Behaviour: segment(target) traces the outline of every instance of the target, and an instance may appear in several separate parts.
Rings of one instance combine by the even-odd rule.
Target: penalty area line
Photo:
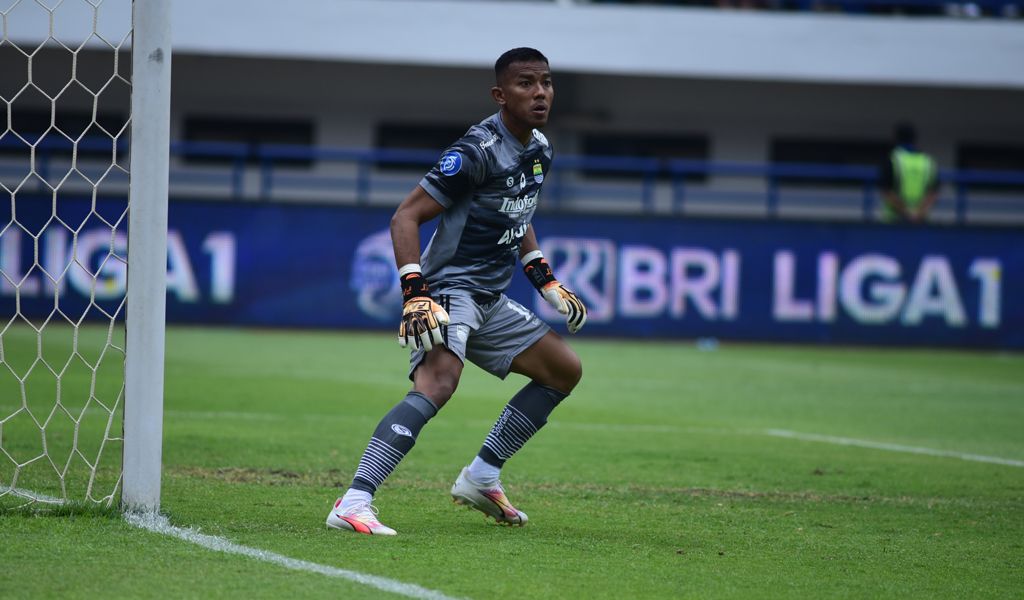
[[[770,436],[808,441],[827,443],[838,445],[852,446],[897,452],[959,459],[963,460],[1017,467],[1024,467],[1024,461],[997,457],[896,444],[809,433],[804,433],[778,429],[767,429],[762,432]]]

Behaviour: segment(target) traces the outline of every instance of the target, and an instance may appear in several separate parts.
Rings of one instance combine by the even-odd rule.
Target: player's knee
[[[557,363],[551,365],[551,369],[546,377],[547,381],[538,381],[567,395],[571,393],[582,377],[582,364],[580,358],[574,352],[570,351],[561,356]]]
[[[449,375],[439,379],[436,383],[437,387],[436,394],[439,396],[441,404],[445,403],[454,393],[458,384],[458,377]]]
[[[457,387],[459,378],[456,374],[450,373],[436,373],[429,377],[425,377],[417,378],[415,385],[415,390],[427,396],[435,405],[439,409],[449,400],[454,393]]]
[[[413,375],[414,389],[428,397],[435,405],[439,409],[449,400],[456,390],[461,376],[462,368],[462,363],[454,354],[445,350],[435,350],[427,354],[426,358],[415,370]]]
[[[567,388],[566,393],[571,392],[582,378],[582,362],[578,355],[574,352],[570,352],[564,363],[562,371],[562,376],[564,383]]]

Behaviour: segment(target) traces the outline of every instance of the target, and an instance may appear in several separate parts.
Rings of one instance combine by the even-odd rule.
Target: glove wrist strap
[[[401,278],[408,274],[413,273],[421,273],[423,268],[417,263],[409,263],[400,267],[398,273],[400,278]]]
[[[429,287],[426,280],[420,272],[411,272],[401,276],[400,279],[403,296],[403,303],[417,297],[429,297]]]
[[[550,266],[546,261],[543,256],[537,256],[525,264],[524,268],[524,272],[535,288],[540,291],[549,284],[556,281]]]

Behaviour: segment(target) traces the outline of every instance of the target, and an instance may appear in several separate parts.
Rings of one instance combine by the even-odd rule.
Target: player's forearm
[[[532,223],[528,227],[526,232],[520,243],[520,248],[519,257],[521,258],[534,251],[539,249],[539,244]]]
[[[391,220],[390,230],[396,262],[399,268],[411,263],[418,263],[420,258],[420,245],[419,226],[439,216],[444,209],[422,186],[416,186],[396,210]]]
[[[410,263],[418,263],[420,259],[419,225],[415,218],[399,209],[391,219],[390,230],[396,263],[399,268]]]

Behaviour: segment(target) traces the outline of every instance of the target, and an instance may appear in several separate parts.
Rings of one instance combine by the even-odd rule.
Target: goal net
[[[0,0],[2,35],[0,45],[0,149],[0,510],[38,503],[75,503],[106,506],[117,505],[128,480],[139,481],[139,472],[127,473],[126,467],[152,469],[151,457],[137,464],[139,428],[125,403],[132,403],[131,364],[152,372],[152,359],[135,360],[131,355],[155,350],[162,365],[163,296],[138,299],[127,283],[145,288],[165,279],[166,183],[166,115],[157,127],[143,126],[137,97],[140,79],[152,94],[153,73],[133,66],[133,32],[136,52],[146,50],[132,10],[164,0],[145,0],[135,8],[130,0]],[[155,439],[147,442],[156,452],[156,496],[140,503],[155,509],[159,491],[159,415]],[[162,367],[147,376],[159,401],[154,408],[162,411]],[[133,345],[132,329],[143,328],[159,349]],[[135,179],[162,173],[163,184],[143,186],[146,196],[137,193]],[[169,55],[149,70],[169,83]],[[137,275],[136,254],[156,275]]]

